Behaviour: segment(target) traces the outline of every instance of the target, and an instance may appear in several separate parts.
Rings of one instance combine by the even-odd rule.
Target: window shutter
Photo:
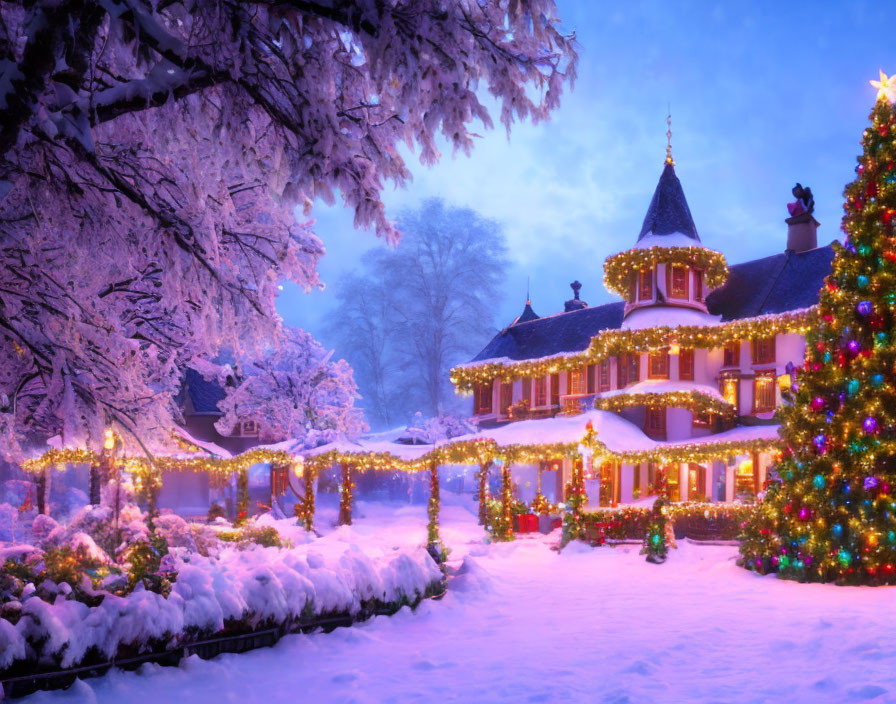
[[[587,365],[586,371],[587,381],[587,393],[590,394],[595,393],[595,364]]]

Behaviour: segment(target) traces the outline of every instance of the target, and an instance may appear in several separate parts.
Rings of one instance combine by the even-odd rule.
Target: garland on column
[[[244,524],[248,520],[249,498],[249,482],[248,469],[241,469],[237,475],[237,490],[236,517],[233,524],[237,526]]]
[[[537,473],[537,485],[536,494],[530,506],[532,513],[537,514],[541,514],[550,512],[551,506],[547,499],[542,492],[542,484],[543,464],[539,462]]]
[[[493,514],[487,528],[491,534],[493,540],[502,542],[514,540],[512,513],[513,496],[512,489],[512,481],[509,463],[500,459],[495,462],[501,466],[501,497],[499,502],[492,502],[494,506]]]
[[[563,531],[562,546],[573,540],[584,540],[586,536],[584,507],[587,503],[587,496],[585,488],[584,471],[584,461],[580,455],[575,455],[572,461],[571,481],[566,486],[565,509],[563,519]]]
[[[662,564],[666,559],[670,544],[674,544],[674,536],[669,535],[672,525],[667,515],[668,499],[660,497],[655,502],[651,511],[647,527],[644,546],[642,547],[641,554],[647,554],[646,560],[651,563]]]
[[[352,511],[354,482],[352,474],[353,467],[345,462],[342,466],[342,479],[339,486],[340,496],[340,504],[338,525],[352,525]]]
[[[306,531],[312,531],[315,509],[315,498],[314,487],[315,469],[307,464],[303,468],[303,474],[304,494],[302,498],[295,506],[295,512]]]
[[[479,470],[477,473],[478,486],[479,518],[479,525],[488,526],[488,502],[490,498],[488,488],[488,480],[489,470],[494,461],[490,459],[479,462]]]
[[[434,461],[430,465],[430,495],[428,505],[428,525],[427,534],[428,538],[427,549],[430,554],[437,563],[441,564],[447,556],[446,551],[442,545],[439,530],[440,496],[440,487],[438,473],[438,463]]]

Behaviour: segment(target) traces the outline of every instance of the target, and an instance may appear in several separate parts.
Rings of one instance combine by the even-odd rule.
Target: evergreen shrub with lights
[[[818,325],[808,332],[806,359],[792,390],[792,403],[780,409],[785,445],[777,473],[781,484],[771,486],[756,513],[744,526],[741,565],[759,572],[774,571],[786,579],[847,584],[896,584],[896,328],[896,110],[896,84],[882,74],[876,103],[862,141],[864,152],[858,159],[857,178],[845,189],[844,246],[834,243],[836,253],[831,272],[820,294]]]
[[[665,497],[658,497],[650,512],[647,524],[644,545],[640,553],[646,555],[646,560],[657,565],[665,562],[670,545],[668,536],[669,520],[667,509],[669,502]]]

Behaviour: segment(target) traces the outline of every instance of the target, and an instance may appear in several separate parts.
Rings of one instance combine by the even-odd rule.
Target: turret
[[[698,325],[715,323],[717,318],[708,314],[705,299],[710,290],[724,284],[728,270],[723,255],[702,245],[672,159],[670,142],[661,175],[644,219],[634,248],[608,258],[605,263],[605,286],[623,297],[626,303],[622,328],[632,329],[657,326]]]

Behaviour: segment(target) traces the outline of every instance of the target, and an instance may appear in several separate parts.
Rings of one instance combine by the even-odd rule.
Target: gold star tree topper
[[[896,103],[896,76],[889,77],[880,69],[880,81],[870,81],[871,85],[878,89],[877,100],[886,100],[891,103]]]

